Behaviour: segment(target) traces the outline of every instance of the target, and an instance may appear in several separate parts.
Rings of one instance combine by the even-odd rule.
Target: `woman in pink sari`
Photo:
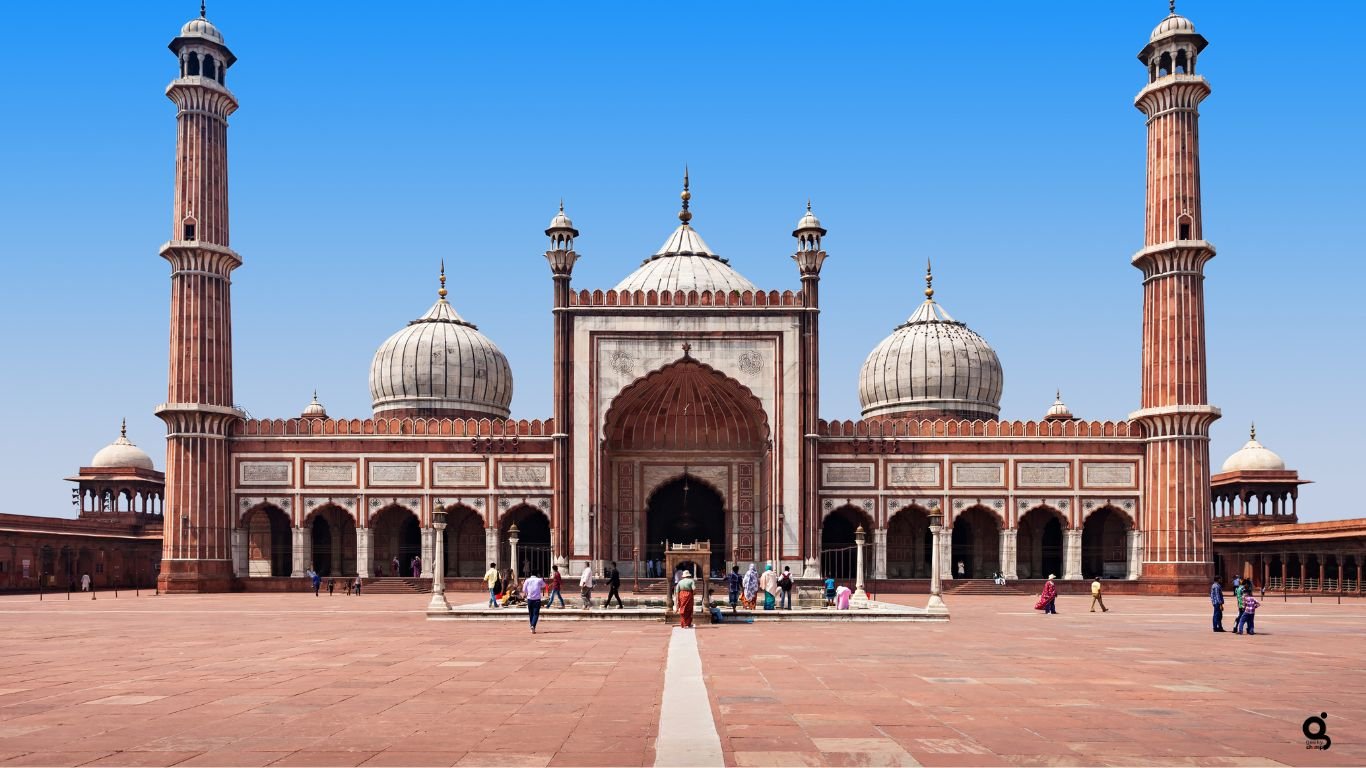
[[[845,585],[841,585],[836,589],[835,604],[837,610],[849,610],[852,591]]]
[[[1044,586],[1040,598],[1034,607],[1037,610],[1042,610],[1047,614],[1056,614],[1055,602],[1057,595],[1057,590],[1054,581],[1056,577],[1054,574],[1050,574],[1047,581]]]

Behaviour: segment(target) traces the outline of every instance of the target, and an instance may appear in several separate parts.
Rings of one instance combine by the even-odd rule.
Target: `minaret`
[[[551,523],[552,555],[556,564],[566,568],[569,554],[569,521],[572,517],[572,444],[569,438],[572,411],[572,376],[573,368],[572,349],[573,315],[569,312],[572,270],[579,257],[574,248],[574,240],[579,234],[566,214],[562,199],[559,209],[545,232],[550,241],[545,256],[552,271],[553,286],[553,398],[555,479]]]
[[[802,575],[809,578],[820,577],[820,529],[822,517],[818,496],[819,482],[818,443],[819,399],[819,286],[820,272],[827,255],[822,246],[822,239],[827,233],[813,213],[808,199],[806,211],[791,234],[798,240],[798,246],[792,257],[798,267],[802,290],[804,312],[801,317],[801,340],[800,427],[803,436],[800,451],[801,547],[804,559]],[[783,525],[783,521],[775,521],[775,528]]]
[[[232,578],[230,474],[226,437],[230,425],[242,415],[235,407],[232,393],[230,275],[242,260],[229,246],[227,183],[227,119],[239,105],[225,85],[226,73],[236,60],[218,31],[205,17],[202,3],[200,16],[186,23],[168,47],[178,58],[178,76],[165,90],[178,109],[175,188],[171,239],[159,251],[171,266],[171,310],[168,400],[156,410],[168,427],[167,442],[164,547],[160,587],[169,592],[228,591]]]
[[[1207,44],[1188,19],[1176,14],[1173,1],[1168,16],[1158,25],[1138,57],[1148,71],[1149,83],[1138,93],[1134,104],[1148,119],[1145,245],[1131,260],[1143,273],[1143,335],[1141,409],[1130,416],[1142,425],[1147,442],[1142,504],[1143,578],[1169,582],[1174,589],[1207,586],[1213,571],[1210,505],[1209,427],[1221,412],[1208,404],[1203,283],[1203,266],[1216,254],[1213,246],[1202,238],[1197,107],[1211,91],[1207,81],[1195,71],[1197,57]]]

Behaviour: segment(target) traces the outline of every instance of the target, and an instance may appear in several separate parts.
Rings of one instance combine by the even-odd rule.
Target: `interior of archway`
[[[823,521],[821,531],[821,576],[845,580],[855,578],[857,566],[857,549],[856,532],[859,527],[863,527],[865,535],[865,546],[870,539],[871,521],[863,511],[851,506],[844,506],[830,512]],[[871,550],[866,549],[864,567],[866,576],[871,560]]]
[[[662,540],[690,540],[700,537],[693,531],[704,531],[711,541],[713,570],[721,574],[729,562],[761,559],[774,545],[761,510],[767,509],[769,463],[767,459],[769,425],[761,404],[749,389],[707,365],[685,356],[626,387],[613,401],[604,420],[604,481],[608,502],[594,534],[595,556],[624,563],[662,557]],[[689,466],[722,470],[728,487],[711,488],[716,499],[706,498],[697,477],[685,483]],[[653,489],[639,487],[646,466],[674,468],[681,477]],[[689,490],[688,516],[681,519],[682,488],[686,484]]]
[[[932,538],[928,531],[929,522],[927,512],[917,507],[908,507],[894,514],[889,521],[886,536],[886,574],[888,578],[929,578],[932,559]]]
[[[391,506],[379,511],[371,521],[372,534],[373,572],[377,575],[414,577],[420,575],[412,572],[412,560],[421,553],[421,533],[419,520],[411,510],[397,506]]]
[[[353,519],[345,510],[333,505],[318,508],[313,514],[309,524],[312,549],[312,567],[319,575],[330,577],[356,575],[355,527]]]
[[[1128,552],[1127,541],[1131,525],[1125,515],[1109,507],[1105,507],[1090,513],[1083,526],[1082,543],[1082,574],[1084,578],[1128,578]]]
[[[651,495],[647,503],[646,519],[647,527],[645,554],[646,559],[663,560],[665,542],[681,543],[710,542],[711,559],[710,572],[718,575],[725,572],[728,559],[727,515],[721,494],[704,482],[686,475],[661,486]]]
[[[954,518],[952,528],[952,555],[951,572],[955,578],[960,577],[959,564],[963,565],[962,573],[964,578],[988,578],[1000,570],[999,555],[999,543],[1000,521],[994,514],[981,507],[973,507],[960,513]]]
[[[245,519],[244,524],[248,532],[248,574],[253,577],[288,577],[291,573],[293,548],[288,515],[275,506],[265,505],[252,510]]]
[[[482,516],[469,507],[458,506],[447,509],[447,527],[444,532],[445,560],[445,575],[452,577],[481,577],[487,567],[485,533],[485,528]]]
[[[1024,579],[1043,579],[1050,575],[1061,576],[1063,572],[1064,546],[1063,521],[1057,511],[1043,507],[1037,507],[1030,510],[1018,521],[1016,569],[1018,577]]]
[[[551,566],[550,521],[544,512],[528,505],[519,505],[502,514],[500,521],[500,568],[515,568],[517,575],[525,577],[533,572],[543,577],[548,574]],[[510,528],[515,524],[518,528],[518,556],[514,559],[510,550]],[[577,574],[577,569],[571,566],[570,571]]]

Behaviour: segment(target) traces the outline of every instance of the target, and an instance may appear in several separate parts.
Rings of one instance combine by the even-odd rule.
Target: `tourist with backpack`
[[[780,609],[792,610],[792,592],[794,584],[789,566],[784,566],[783,571],[779,579],[778,585],[781,591],[781,598]]]

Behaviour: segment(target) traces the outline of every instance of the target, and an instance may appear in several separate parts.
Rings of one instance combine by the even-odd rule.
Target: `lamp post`
[[[853,599],[857,604],[866,606],[868,599],[865,591],[864,572],[864,548],[866,536],[863,526],[859,525],[855,531],[856,551],[856,584]]]
[[[929,527],[932,537],[932,553],[930,595],[926,610],[931,613],[948,613],[948,609],[942,598],[941,569],[941,537],[943,529],[943,515],[937,513],[929,515]]]
[[[439,511],[433,514],[433,526],[435,533],[433,564],[432,596],[427,611],[450,611],[450,606],[445,596],[444,571],[445,571],[444,532],[447,525],[447,514],[443,511]]]
[[[515,523],[510,526],[508,533],[510,549],[510,570],[514,576],[518,576],[518,553],[519,531],[518,527]]]

